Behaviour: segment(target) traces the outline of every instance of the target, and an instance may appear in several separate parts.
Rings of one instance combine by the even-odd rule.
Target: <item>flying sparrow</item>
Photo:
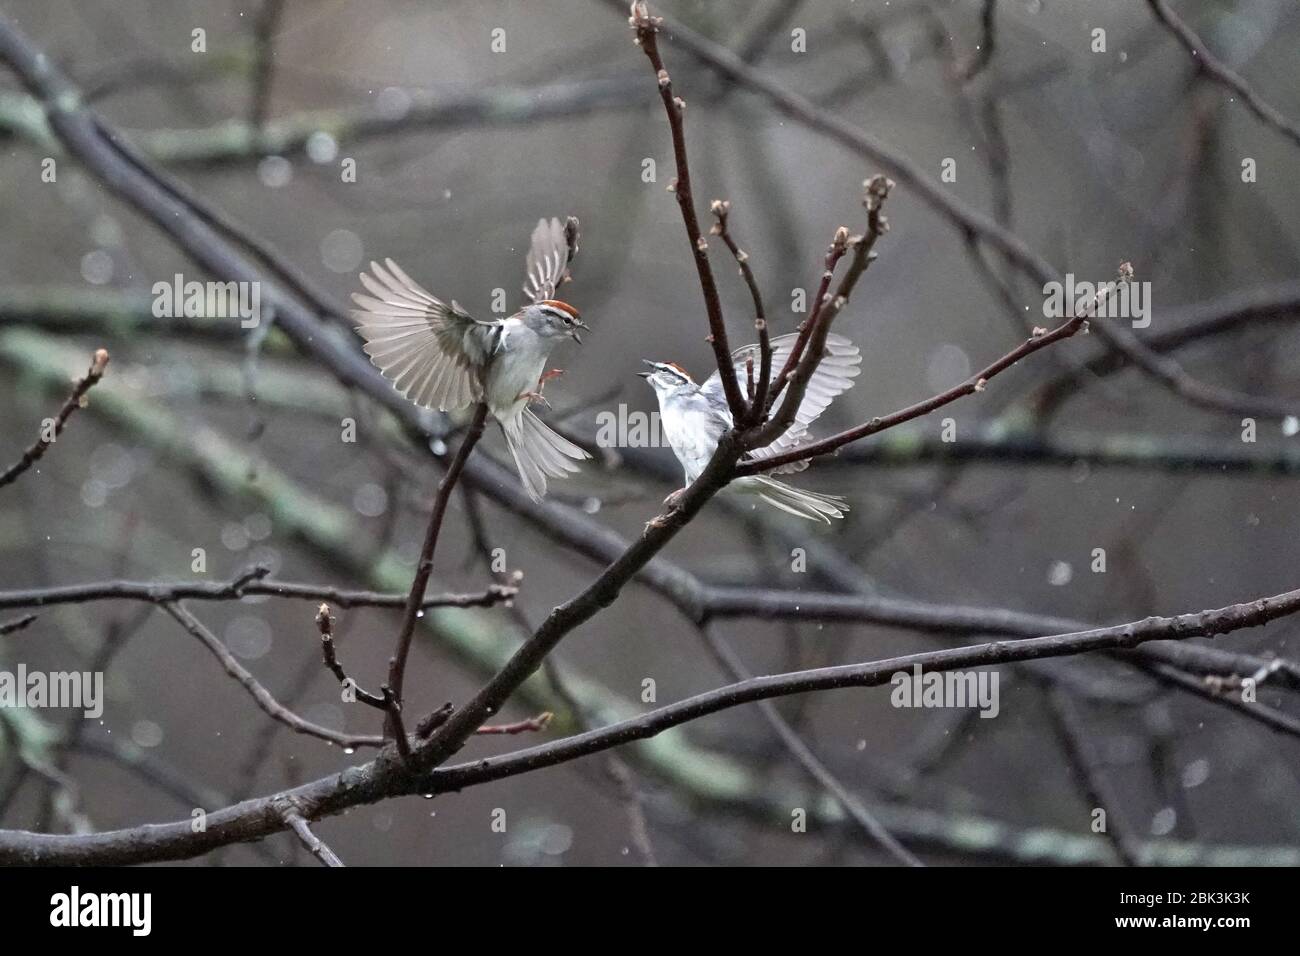
[[[637,373],[654,388],[659,402],[663,432],[685,472],[686,486],[692,483],[706,467],[723,433],[732,426],[732,418],[717,370],[702,385],[696,384],[688,373],[676,364],[645,361],[653,371]],[[841,336],[831,334],[827,337],[825,354],[812,376],[791,427],[771,445],[748,452],[746,460],[759,460],[792,450],[809,441],[808,429],[835,397],[848,389],[860,371],[861,356],[857,347]],[[842,518],[849,507],[842,497],[800,490],[763,474],[739,478],[728,485],[728,490],[756,496],[777,508],[798,517],[830,523],[831,518]],[[772,369],[782,369],[798,336],[791,334],[772,339]],[[743,382],[749,360],[758,366],[759,346],[753,345],[733,351],[733,363]],[[774,474],[799,472],[808,466],[805,460],[773,469]],[[671,503],[681,494],[679,490],[665,500]],[[784,389],[775,398],[776,407],[781,402]]]
[[[361,273],[360,281],[370,294],[354,293],[352,298],[360,308],[352,312],[371,361],[401,394],[421,407],[452,411],[484,400],[499,423],[527,494],[536,502],[546,493],[548,477],[563,477],[580,469],[572,462],[591,456],[549,428],[529,409],[530,401],[542,401],[541,384],[559,371],[543,374],[551,350],[559,341],[571,338],[581,344],[580,329],[587,329],[576,308],[553,297],[558,286],[569,278],[568,266],[577,248],[577,220],[571,217],[566,225],[554,218],[540,221],[532,234],[523,291],[530,301],[510,317],[486,320],[473,318],[454,300],[447,304],[413,281],[392,259],[370,263],[371,274]]]

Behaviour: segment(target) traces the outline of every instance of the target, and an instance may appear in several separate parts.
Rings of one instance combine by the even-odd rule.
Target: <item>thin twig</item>
[[[285,582],[272,579],[260,578],[238,583],[110,581],[0,592],[0,608],[40,607],[108,600],[132,600],[158,604],[183,600],[217,601],[259,596],[325,601],[343,608],[365,607],[404,608],[410,593],[384,592],[343,589],[326,585]],[[490,607],[510,600],[517,594],[517,588],[506,585],[493,585],[478,593],[426,595],[419,605],[421,610],[442,607]]]
[[[304,845],[325,867],[340,868],[346,866],[339,857],[322,841],[312,832],[308,823],[301,813],[291,809],[285,809],[282,813],[284,821],[293,831]]]
[[[34,614],[27,614],[12,620],[0,622],[0,636],[8,635],[22,630],[29,626],[37,620],[38,616]]]
[[[864,183],[864,203],[868,216],[867,230],[864,235],[847,239],[847,245],[852,251],[850,262],[833,298],[818,309],[809,319],[804,352],[786,383],[778,380],[779,407],[769,422],[745,437],[745,445],[751,448],[763,448],[785,433],[794,423],[810,382],[825,353],[825,348],[832,324],[847,303],[858,281],[875,258],[874,247],[879,238],[888,230],[888,222],[881,211],[894,183],[886,177],[878,174]],[[808,456],[799,455],[793,460],[798,461]]]
[[[817,322],[818,316],[824,304],[830,301],[829,290],[837,264],[849,249],[850,232],[846,227],[840,226],[834,234],[823,261],[823,270],[808,318],[799,325],[796,340],[784,365],[773,381],[768,397],[769,406],[776,401],[798,365],[809,336]]]
[[[716,221],[710,232],[719,236],[735,258],[740,274],[745,282],[750,294],[755,314],[754,326],[759,339],[759,368],[755,377],[752,367],[752,357],[748,361],[747,366],[750,383],[748,394],[751,409],[746,425],[758,424],[765,412],[772,376],[772,350],[763,300],[750,264],[748,253],[741,249],[729,231],[730,201],[716,200],[710,206]]]
[[[669,122],[677,174],[673,187],[685,226],[705,303],[710,329],[709,339],[733,421],[739,423],[745,420],[747,406],[739,386],[732,361],[721,303],[708,255],[707,244],[701,232],[694,204],[686,150],[683,117],[686,107],[685,101],[674,95],[670,76],[665,67],[657,45],[657,35],[661,18],[650,16],[644,2],[633,0],[630,21],[637,41],[647,56],[655,72],[659,91]]]
[[[181,604],[167,600],[160,606],[188,632],[202,643],[222,665],[226,672],[250,694],[259,707],[272,718],[284,724],[294,731],[321,739],[345,748],[368,746],[383,746],[383,737],[363,735],[352,735],[330,729],[306,720],[278,702],[264,686],[244,667],[215,635]]]
[[[321,638],[322,655],[324,665],[338,680],[342,686],[352,688],[358,701],[377,709],[387,712],[389,706],[386,697],[368,692],[361,687],[355,679],[351,678],[338,660],[333,635],[333,618],[328,604],[321,604],[315,619]]]
[[[62,432],[68,419],[74,411],[84,405],[87,392],[102,379],[109,360],[108,350],[101,348],[95,352],[87,374],[76,382],[70,394],[50,424],[42,429],[42,436],[25,451],[19,460],[0,473],[0,487],[10,484],[42,457]]]
[[[425,589],[432,570],[434,553],[450,496],[468,457],[482,435],[488,412],[487,403],[481,402],[476,405],[468,428],[439,485],[413,581],[406,603],[393,657],[390,662],[387,684],[399,705],[404,700],[402,695],[406,664]],[[391,737],[397,735],[396,722],[389,720],[388,731]]]
[[[516,735],[522,733],[540,731],[546,728],[554,718],[554,713],[547,711],[534,717],[511,723],[496,725],[485,724],[477,729],[476,733],[482,735]]]
[[[737,476],[759,473],[773,468],[830,453],[845,445],[928,414],[963,397],[983,391],[990,380],[1029,355],[1076,334],[1086,327],[1088,318],[1118,287],[1112,282],[1097,293],[1084,315],[1075,315],[1052,331],[1041,331],[996,361],[959,384],[932,397],[886,416],[874,418],[863,424],[817,441],[802,445],[791,451],[738,465]],[[1125,270],[1126,264],[1120,268],[1123,275],[1131,274]],[[772,425],[780,419],[774,417]]]

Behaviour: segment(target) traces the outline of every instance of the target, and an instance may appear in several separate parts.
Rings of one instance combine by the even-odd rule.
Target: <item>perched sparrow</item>
[[[354,293],[352,297],[360,308],[352,312],[370,359],[403,395],[420,406],[450,411],[484,400],[500,424],[525,489],[533,500],[540,500],[547,490],[547,477],[563,477],[580,469],[572,462],[590,457],[585,451],[551,430],[529,408],[530,401],[543,400],[540,390],[545,379],[560,372],[543,373],[550,351],[561,340],[571,338],[581,344],[579,329],[588,329],[573,306],[553,298],[557,286],[568,278],[568,263],[576,251],[577,219],[565,225],[556,219],[540,220],[532,235],[523,290],[531,302],[509,317],[489,320],[474,319],[455,302],[445,303],[414,282],[393,260],[371,264],[371,274],[361,273],[360,281],[370,294]]]
[[[692,483],[707,465],[723,433],[732,426],[732,418],[717,370],[700,386],[682,368],[674,364],[645,361],[653,371],[638,373],[654,388],[660,405],[662,430],[685,472],[686,485]],[[746,460],[761,459],[789,451],[809,440],[807,429],[835,397],[851,387],[861,361],[858,348],[841,336],[828,335],[825,355],[810,380],[792,426],[771,445],[748,452]],[[739,478],[728,485],[729,490],[757,496],[778,509],[803,518],[830,523],[830,518],[842,518],[848,507],[844,498],[800,490],[762,474]],[[793,333],[771,340],[773,375],[784,366],[797,337]],[[741,382],[746,380],[748,360],[752,359],[757,369],[759,358],[758,345],[733,351],[733,361]],[[808,466],[806,460],[773,469],[776,474],[801,471]],[[784,391],[775,397],[778,408]],[[670,503],[681,491],[667,498]]]

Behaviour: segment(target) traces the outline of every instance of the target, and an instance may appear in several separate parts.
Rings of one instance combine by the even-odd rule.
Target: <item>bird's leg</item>
[[[531,403],[534,402],[542,404],[548,408],[552,407],[550,403],[540,391],[531,391],[527,390],[519,393],[515,401],[525,400]]]
[[[548,400],[544,397],[543,392],[545,383],[564,374],[564,369],[552,369],[543,373],[539,379],[536,391],[523,391],[518,395],[516,400],[524,400],[541,403],[548,408],[552,407]]]

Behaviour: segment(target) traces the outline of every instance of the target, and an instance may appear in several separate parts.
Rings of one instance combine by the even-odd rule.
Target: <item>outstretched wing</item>
[[[853,380],[860,372],[861,355],[858,347],[842,336],[832,333],[827,336],[825,354],[809,381],[792,426],[769,446],[751,451],[750,457],[756,459],[774,456],[793,449],[809,441],[808,428],[825,410],[834,399],[853,385]],[[760,347],[756,344],[733,351],[732,359],[742,389],[747,381],[747,361],[753,359],[755,380],[759,373]],[[772,339],[772,377],[778,376],[792,352],[798,334],[792,333]],[[726,402],[720,376],[716,370],[702,385],[702,390],[718,401]],[[803,463],[795,463],[773,471],[779,473],[799,471],[807,466]],[[774,407],[779,407],[785,389],[774,398]]]
[[[372,261],[370,265],[371,274],[361,273],[360,281],[370,294],[355,293],[351,296],[360,308],[352,312],[358,332],[365,341],[364,351],[401,394],[420,406],[450,411],[470,404],[482,397],[480,371],[500,341],[501,321],[477,321],[453,301],[449,306],[412,281],[394,261],[386,258],[384,266]]]
[[[525,262],[526,274],[523,290],[528,299],[534,302],[554,298],[557,288],[565,279],[569,264],[576,254],[578,246],[578,219],[570,216],[566,223],[562,223],[558,218],[540,219],[533,232]]]

